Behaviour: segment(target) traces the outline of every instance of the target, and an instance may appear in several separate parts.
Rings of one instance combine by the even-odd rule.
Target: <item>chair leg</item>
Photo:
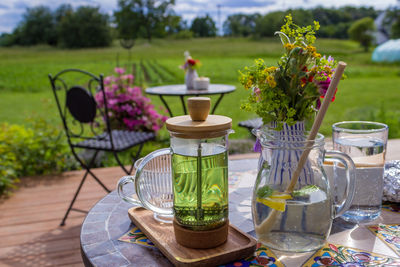
[[[103,188],[107,193],[111,192],[97,177],[91,170],[90,172],[90,167],[93,163],[96,157],[97,157],[98,151],[96,151],[91,160],[90,160],[88,165],[84,164],[77,155],[73,149],[72,148],[72,152],[77,160],[86,171],[82,179],[68,208],[60,224],[60,226],[64,226],[67,218],[71,210],[79,211],[82,212],[86,212],[81,210],[73,208],[73,204],[74,204],[79,193],[85,181],[88,174],[90,174]]]
[[[113,151],[114,158],[115,158],[117,162],[123,170],[127,175],[130,175],[131,172],[127,170],[123,164],[120,160],[117,154],[117,152]]]
[[[72,152],[76,159],[87,172],[91,174],[91,175],[103,188],[107,193],[109,193],[111,192],[100,180],[91,170],[90,172],[90,168],[95,160],[97,156],[99,151],[97,150],[90,161],[89,160],[89,164],[87,165],[84,163],[82,161],[78,156],[75,151],[76,150],[72,149]]]
[[[90,173],[93,178],[97,181],[99,185],[103,187],[104,190],[108,193],[109,193],[112,191],[108,189],[95,174],[88,169],[87,168],[88,173]]]
[[[74,196],[60,224],[60,226],[64,226],[65,224],[65,222],[69,214],[76,199],[84,183],[89,172],[88,170],[87,170],[82,179],[79,185],[77,190],[76,191]]]
[[[133,170],[135,161],[137,160],[140,155],[141,152],[144,145],[144,143],[141,143],[138,150],[133,158],[132,164],[131,165],[128,171],[120,160],[118,156],[117,152],[113,151],[114,156],[116,160],[120,166],[127,175],[131,175],[131,174]]]
[[[136,155],[134,156],[130,170],[130,173],[128,174],[132,173],[132,172],[134,165],[135,161],[139,159],[140,154],[144,145],[144,143],[141,143],[137,152],[136,151]]]

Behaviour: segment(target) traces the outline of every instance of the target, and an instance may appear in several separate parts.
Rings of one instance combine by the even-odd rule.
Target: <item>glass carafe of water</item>
[[[135,177],[130,180],[135,183],[136,193],[143,207],[163,215],[174,214],[173,222],[176,239],[181,245],[198,248],[213,247],[226,241],[228,230],[228,136],[232,131],[231,126],[232,120],[228,117],[216,115],[208,115],[211,99],[202,97],[188,98],[188,108],[191,115],[174,117],[167,120],[166,125],[170,135],[170,148],[156,151],[147,156],[138,166]],[[171,165],[173,196],[173,209],[160,209],[147,199],[148,192],[142,181],[141,172],[152,158],[162,156],[167,154],[171,155]],[[197,242],[195,236],[199,233],[208,234],[211,238],[206,243]],[[129,197],[123,195],[123,190],[119,190],[120,196],[125,199]],[[189,241],[187,235],[191,236]]]
[[[271,248],[288,252],[303,252],[316,250],[323,246],[330,232],[333,219],[342,214],[350,207],[354,192],[354,165],[350,157],[338,151],[325,151],[324,146],[324,138],[320,133],[311,144],[307,142],[308,132],[284,131],[279,131],[262,129],[253,131],[261,142],[264,162],[258,174],[253,192],[252,205],[252,212],[255,231],[259,241]],[[345,196],[339,203],[335,203],[330,185],[322,164],[334,161],[338,163],[345,171],[346,175]],[[289,191],[288,186],[302,154],[311,145],[310,153],[300,173],[293,191]]]

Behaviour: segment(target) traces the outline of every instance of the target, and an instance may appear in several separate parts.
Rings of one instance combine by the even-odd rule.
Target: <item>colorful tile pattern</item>
[[[383,224],[378,224],[380,225],[368,226],[368,229],[371,231],[388,246],[398,255],[400,256],[400,224],[391,224],[387,225]]]
[[[279,261],[273,252],[269,249],[260,243],[257,243],[257,248],[253,256],[251,256],[245,259],[240,260],[230,263],[226,265],[221,265],[220,267],[258,267],[268,266],[273,267],[284,267],[285,265]]]
[[[396,266],[400,266],[400,259],[397,259],[382,255],[370,252],[366,252],[358,249],[337,245],[327,244],[319,250],[312,256],[301,266],[306,267],[331,266],[352,267],[373,267]]]
[[[149,247],[155,247],[154,245],[145,235],[139,228],[135,226],[128,232],[119,238],[118,240],[126,242],[131,243],[137,244]]]
[[[222,265],[219,267],[246,267],[250,266],[255,267],[261,267],[265,266],[276,267],[285,267],[285,265],[280,262],[272,251],[258,242],[257,248],[253,256],[227,264],[228,265]],[[153,243],[143,234],[139,228],[133,227],[131,230],[119,238],[118,240],[130,243],[142,245],[150,247],[155,247]]]

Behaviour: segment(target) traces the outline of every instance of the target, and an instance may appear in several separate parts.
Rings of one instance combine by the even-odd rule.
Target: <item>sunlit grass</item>
[[[248,65],[252,64],[255,58],[263,58],[268,64],[275,65],[282,53],[282,47],[278,38],[272,38],[256,40],[241,38],[218,38],[214,39],[170,40],[156,40],[150,44],[140,39],[131,50],[131,62],[128,62],[128,51],[120,48],[116,43],[114,47],[97,49],[64,50],[43,46],[24,48],[0,48],[0,122],[24,124],[28,117],[44,117],[52,122],[61,124],[47,77],[49,73],[54,74],[65,68],[77,68],[84,69],[95,74],[111,74],[118,61],[120,66],[126,66],[133,62],[137,63],[143,60],[156,61],[158,65],[164,66],[173,76],[167,83],[183,83],[184,73],[179,67],[183,62],[183,52],[188,49],[194,58],[198,59],[202,62],[202,66],[198,71],[200,75],[210,77],[212,83],[223,83],[235,85],[237,89],[234,93],[226,95],[216,113],[225,115],[233,118],[233,125],[236,132],[231,138],[244,138],[249,136],[248,131],[237,126],[237,122],[256,116],[239,109],[241,100],[245,98],[247,93],[238,83],[238,71]],[[363,53],[358,44],[349,41],[320,39],[317,43],[317,47],[322,54],[332,55],[337,59],[349,63],[346,72],[348,78],[340,83],[336,101],[331,105],[321,129],[323,134],[330,135],[330,125],[335,121],[357,119],[351,110],[357,108],[367,107],[372,110],[378,110],[383,102],[387,111],[394,110],[400,110],[399,97],[400,72],[399,64],[379,64],[371,62],[371,53]],[[174,114],[182,114],[182,109],[178,98],[170,97],[166,99],[171,105]],[[150,97],[156,106],[162,105],[158,97]],[[160,136],[167,138],[165,130]],[[214,102],[217,98],[211,97]]]

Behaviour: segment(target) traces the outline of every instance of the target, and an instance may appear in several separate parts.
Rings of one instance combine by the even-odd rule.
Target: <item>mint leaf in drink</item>
[[[310,195],[312,193],[320,190],[318,186],[314,185],[308,185],[298,190],[293,191],[292,196],[295,197],[306,197]]]
[[[263,186],[257,190],[257,196],[260,198],[266,198],[271,196],[274,190],[267,185],[266,185],[264,186]]]

